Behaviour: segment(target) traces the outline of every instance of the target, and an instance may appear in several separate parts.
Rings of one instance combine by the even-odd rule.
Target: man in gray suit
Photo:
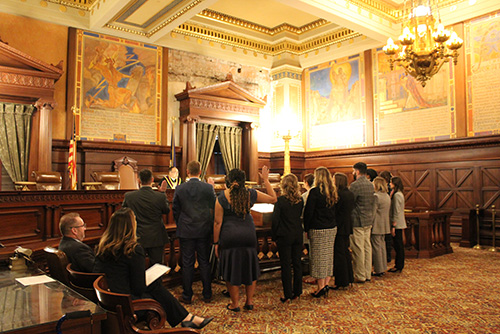
[[[350,184],[350,189],[354,196],[354,210],[352,211],[353,223],[353,233],[350,238],[353,260],[354,279],[356,283],[363,283],[371,280],[372,258],[372,248],[370,240],[371,229],[373,224],[374,194],[374,189],[373,185],[366,176],[367,166],[364,162],[358,162],[353,167],[353,174],[356,180]]]
[[[145,250],[149,258],[151,265],[158,263],[163,263],[164,257],[164,246],[168,239],[168,235],[164,224],[163,215],[169,213],[169,205],[165,193],[153,190],[152,185],[154,178],[152,172],[148,169],[144,169],[139,172],[139,179],[142,187],[138,190],[126,193],[122,206],[131,208],[136,216],[138,241]]]
[[[192,161],[187,164],[187,175],[190,180],[177,186],[175,191],[172,208],[177,227],[176,234],[179,238],[182,261],[183,285],[183,291],[180,301],[187,303],[191,303],[193,292],[192,287],[194,271],[194,265],[197,257],[199,265],[203,287],[203,300],[208,303],[212,297],[210,264],[209,259],[211,243],[211,237],[213,230],[213,211],[216,199],[214,190],[212,185],[202,182],[199,178],[201,174],[201,164],[197,161]]]

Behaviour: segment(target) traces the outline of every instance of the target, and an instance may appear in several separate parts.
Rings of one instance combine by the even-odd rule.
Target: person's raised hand
[[[262,168],[261,174],[260,172],[259,174],[263,181],[264,181],[268,180],[269,174],[269,169],[265,164]]]

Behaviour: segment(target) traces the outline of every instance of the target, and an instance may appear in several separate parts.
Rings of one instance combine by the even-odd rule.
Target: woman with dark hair
[[[278,198],[274,208],[272,223],[272,237],[277,243],[281,267],[281,276],[284,294],[284,297],[280,298],[281,302],[285,302],[299,297],[302,293],[302,274],[301,257],[303,245],[303,231],[301,219],[303,208],[303,200],[299,190],[298,178],[293,174],[287,174],[282,179],[280,185],[282,195]],[[293,283],[292,280],[292,265],[293,267]]]
[[[239,301],[239,287],[245,284],[246,298],[244,309],[249,310],[254,309],[253,298],[257,279],[260,273],[259,260],[257,256],[257,240],[255,226],[249,209],[257,202],[276,203],[276,194],[268,179],[269,173],[267,166],[263,166],[261,176],[264,182],[267,194],[253,189],[247,189],[245,185],[246,177],[245,172],[239,169],[232,169],[226,177],[226,189],[219,194],[215,207],[214,230],[214,238],[215,250],[220,262],[220,270],[230,295],[231,303],[227,305],[227,309],[236,312],[240,312]]]
[[[387,256],[387,263],[391,262],[392,260],[393,239],[393,238],[390,232],[385,235],[386,252]],[[380,177],[384,178],[387,184],[388,191],[387,192],[390,197],[391,192],[390,183],[392,176],[392,175],[389,171],[385,170],[380,173]]]
[[[304,227],[310,240],[310,252],[311,276],[317,279],[317,291],[313,292],[312,296],[316,298],[327,295],[329,289],[328,284],[333,273],[334,244],[337,231],[334,206],[337,201],[338,197],[335,184],[330,173],[326,167],[318,167],[315,171],[315,186],[310,190],[306,205],[304,212]]]
[[[383,177],[376,177],[373,182],[374,188],[375,189],[374,216],[373,227],[371,233],[372,255],[374,271],[371,276],[380,276],[384,275],[387,269],[387,265],[385,235],[390,233],[390,229],[389,216],[391,204],[391,200],[387,192],[387,184]]]
[[[388,271],[391,272],[400,272],[403,270],[404,266],[405,257],[403,239],[403,233],[407,226],[404,214],[405,202],[403,191],[404,187],[401,178],[397,177],[392,177],[390,185],[391,189],[391,209],[390,213],[391,231],[394,241],[394,248],[396,253],[395,260],[395,266]]]
[[[106,230],[102,236],[97,249],[94,272],[105,273],[110,290],[115,293],[130,294],[133,299],[152,298],[159,302],[165,310],[168,323],[173,327],[181,323],[182,327],[188,327],[198,329],[205,327],[214,318],[202,318],[191,314],[178,302],[162,284],[161,277],[146,287],[145,278],[145,251],[137,241],[136,230],[137,225],[134,213],[130,208],[121,208],[113,214]]]
[[[335,205],[335,220],[337,224],[337,233],[335,238],[334,251],[334,266],[335,286],[331,288],[334,290],[344,289],[350,285],[354,280],[351,255],[349,249],[349,240],[350,236],[353,232],[352,221],[352,211],[354,208],[354,195],[348,188],[348,177],[343,173],[334,173],[334,179],[335,185],[337,189],[338,201]]]

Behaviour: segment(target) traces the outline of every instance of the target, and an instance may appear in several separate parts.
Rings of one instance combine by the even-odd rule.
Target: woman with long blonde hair
[[[131,208],[121,208],[113,214],[106,230],[101,237],[96,253],[95,272],[105,273],[107,282],[111,291],[117,293],[130,294],[133,299],[152,298],[159,302],[165,310],[168,323],[173,327],[181,323],[182,327],[188,327],[198,329],[205,327],[214,318],[203,318],[191,314],[177,301],[163,285],[160,278],[146,286],[145,279],[145,251],[137,241],[135,216]]]
[[[304,228],[307,233],[310,240],[310,252],[311,276],[317,279],[317,285],[318,289],[311,295],[317,298],[327,295],[329,287],[328,284],[333,273],[334,245],[337,228],[335,217],[335,204],[338,199],[335,183],[328,169],[324,167],[318,167],[315,171],[315,186],[310,191],[304,211]]]
[[[302,293],[302,274],[301,257],[303,245],[303,231],[301,219],[301,215],[303,210],[303,200],[299,190],[298,178],[293,174],[287,174],[282,179],[280,184],[281,194],[275,204],[274,209],[272,223],[272,237],[277,243],[281,268],[281,276],[284,294],[284,297],[280,298],[281,302],[285,302],[299,297]],[[293,269],[293,282],[292,279],[292,267]]]
[[[387,268],[387,256],[385,239],[385,235],[390,232],[390,226],[389,217],[391,204],[391,200],[388,194],[387,184],[384,178],[380,177],[377,177],[373,180],[373,184],[375,192],[374,213],[374,220],[370,238],[372,246],[372,255],[374,271],[373,276],[380,276],[384,275]]]

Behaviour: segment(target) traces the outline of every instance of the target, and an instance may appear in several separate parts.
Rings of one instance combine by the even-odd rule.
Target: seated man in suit
[[[59,225],[62,236],[59,246],[59,249],[65,253],[74,270],[82,272],[92,272],[94,267],[95,257],[94,251],[89,246],[82,242],[85,236],[86,225],[78,213],[69,213],[61,217]]]
[[[171,166],[169,169],[169,175],[165,176],[162,182],[160,190],[161,189],[176,189],[177,186],[181,184],[182,180],[179,176],[179,172],[177,168],[175,166]]]
[[[200,181],[201,167],[199,161],[192,161],[187,164],[187,174],[190,180],[176,187],[173,202],[173,214],[177,227],[176,235],[179,237],[182,260],[183,284],[183,292],[180,300],[185,303],[191,303],[193,292],[192,288],[195,260],[197,259],[199,264],[203,286],[203,301],[208,302],[212,299],[211,278],[209,259],[211,244],[211,238],[213,227],[213,212],[216,198],[212,185]]]

